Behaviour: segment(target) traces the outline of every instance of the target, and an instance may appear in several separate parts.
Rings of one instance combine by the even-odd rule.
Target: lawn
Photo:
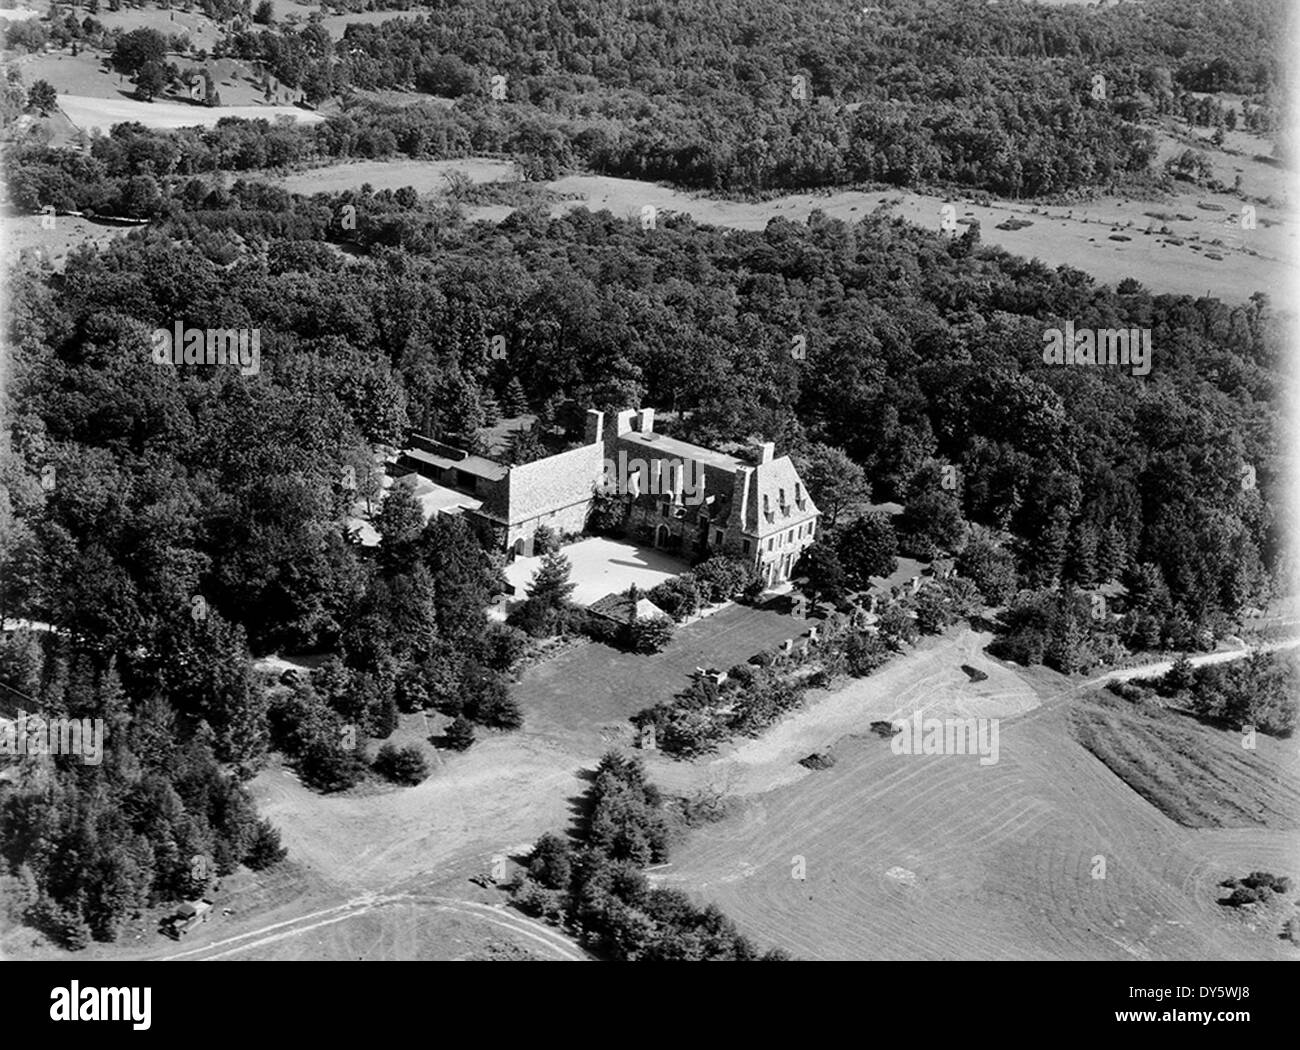
[[[562,737],[570,743],[581,737],[591,736],[588,746],[598,750],[600,742],[631,741],[632,731],[627,719],[638,711],[657,702],[667,700],[686,687],[696,667],[728,668],[805,631],[806,622],[773,611],[733,605],[679,629],[666,651],[653,656],[624,653],[599,643],[588,644],[527,670],[514,693],[525,714],[526,733]]]

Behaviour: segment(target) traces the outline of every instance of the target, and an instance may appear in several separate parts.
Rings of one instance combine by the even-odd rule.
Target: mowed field
[[[0,213],[0,260],[10,266],[25,249],[32,249],[56,269],[61,268],[69,251],[83,244],[91,243],[103,248],[114,238],[123,234],[134,227],[102,223],[71,215],[55,216],[52,228],[42,226],[42,216],[17,214],[8,208]]]
[[[1137,711],[1129,703],[1101,693],[1093,702],[1075,704],[1070,711],[1071,728],[1078,741],[1144,798],[1176,822],[1188,827],[1294,827],[1300,818],[1300,755],[1295,744],[1257,733],[1247,749],[1240,733],[1206,727],[1189,717],[1169,711],[1157,718]]]
[[[893,755],[888,741],[866,735],[840,741],[836,766],[750,800],[743,812],[695,834],[657,874],[660,884],[677,886],[716,902],[751,935],[807,959],[1234,959],[1298,957],[1268,927],[1255,930],[1217,904],[1219,881],[1258,869],[1300,875],[1300,841],[1295,830],[1260,827],[1207,830],[1180,827],[1135,792],[1073,738],[1063,701],[1001,723],[999,762],[981,766],[977,755]],[[806,877],[792,877],[801,858]]]
[[[137,122],[151,128],[170,129],[198,126],[210,127],[227,117],[247,119],[286,120],[306,124],[321,123],[325,118],[320,114],[285,105],[225,105],[217,107],[205,107],[182,102],[144,102],[127,98],[110,99],[93,97],[64,95],[59,98],[60,109],[76,127],[88,131],[98,128],[106,132],[118,123]]]
[[[106,68],[107,53],[86,49],[75,57],[67,50],[19,56],[14,63],[28,84],[43,78],[56,87],[61,107],[64,97],[116,100],[134,100],[134,87],[129,78]],[[172,52],[167,60],[182,72],[190,68],[208,70],[220,95],[223,107],[254,106],[270,106],[296,100],[299,94],[275,82],[271,101],[266,100],[261,78],[254,75],[251,66],[237,59],[227,58],[200,61]],[[166,102],[168,96],[162,96],[153,103],[139,103],[143,106],[156,106]]]
[[[69,145],[77,131],[89,133],[97,127],[106,134],[114,124],[131,121],[151,128],[170,129],[192,126],[211,126],[224,117],[273,120],[281,117],[312,124],[325,119],[321,114],[291,105],[301,94],[273,81],[271,98],[266,98],[262,81],[249,64],[231,58],[200,60],[171,52],[166,59],[180,70],[205,69],[211,74],[222,105],[211,108],[188,101],[179,87],[149,103],[136,100],[130,79],[106,67],[108,54],[87,47],[74,57],[68,49],[16,56],[13,63],[27,85],[42,78],[54,86],[58,95],[58,111],[45,120],[54,146]],[[148,8],[100,13],[105,21],[111,18],[124,29],[148,27],[170,34],[180,33],[190,23],[207,26],[208,33],[190,33],[197,46],[209,48],[216,37],[216,28],[204,15],[175,12],[179,21],[172,23],[167,18],[168,12]]]
[[[421,193],[439,193],[445,190],[449,173],[460,172],[476,184],[505,180],[514,172],[512,162],[490,158],[466,158],[453,160],[360,161],[301,171],[275,178],[289,192],[306,195],[354,189],[368,183],[375,191],[410,187]]]
[[[1052,266],[1069,265],[1111,285],[1130,275],[1155,293],[1210,295],[1229,301],[1243,301],[1259,290],[1283,296],[1295,281],[1295,224],[1289,209],[1257,205],[1257,229],[1247,232],[1225,221],[1240,214],[1241,202],[1230,195],[1188,192],[1161,203],[1102,197],[1085,205],[1053,206],[994,201],[985,206],[959,196],[947,197],[912,192],[848,190],[824,194],[794,194],[760,202],[743,202],[694,196],[666,186],[604,176],[572,175],[549,184],[553,191],[582,199],[555,203],[553,213],[581,206],[636,218],[647,204],[662,212],[690,214],[697,222],[758,231],[776,216],[803,223],[814,210],[850,222],[879,210],[931,229],[939,230],[944,206],[953,205],[959,233],[972,220],[980,221],[982,242]],[[1003,231],[996,227],[1012,218],[1033,224]],[[498,218],[496,212],[468,210],[471,217]],[[1216,205],[1220,211],[1200,209],[1198,202]],[[1151,218],[1148,211],[1170,215],[1165,219]]]

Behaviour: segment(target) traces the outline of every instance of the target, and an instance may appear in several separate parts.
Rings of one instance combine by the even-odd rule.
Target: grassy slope
[[[1191,830],[1178,825],[1112,773],[1071,735],[1067,703],[1052,703],[1001,725],[1001,761],[988,767],[967,756],[893,756],[887,743],[868,736],[840,741],[836,766],[760,796],[733,818],[693,835],[659,877],[714,901],[762,943],[777,943],[803,958],[1042,958],[1274,958],[1294,956],[1265,922],[1255,931],[1217,904],[1219,880],[1260,868],[1294,874],[1296,835],[1259,824],[1219,830]],[[1235,775],[1226,740],[1201,742],[1215,753],[1207,762],[1220,778]],[[795,856],[807,863],[806,880],[791,878]],[[1280,812],[1288,801],[1265,790],[1268,808]],[[1182,776],[1181,765],[1160,770],[1160,782]],[[1246,785],[1234,803],[1248,812]],[[1095,878],[1099,857],[1105,860],[1105,878]]]

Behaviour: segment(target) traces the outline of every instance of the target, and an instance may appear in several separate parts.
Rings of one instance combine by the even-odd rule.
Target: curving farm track
[[[215,960],[251,957],[264,959],[313,957],[411,959],[420,957],[420,929],[431,913],[465,920],[472,924],[485,924],[504,932],[535,955],[554,961],[586,961],[590,956],[557,930],[498,905],[419,893],[402,893],[388,895],[364,894],[337,905],[181,951],[157,957],[162,960]]]

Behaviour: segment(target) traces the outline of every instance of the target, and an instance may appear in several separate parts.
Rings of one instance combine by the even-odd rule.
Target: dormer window
[[[802,510],[804,506],[804,496],[801,483],[799,482],[795,482],[794,487],[794,492],[796,505]]]
[[[765,517],[770,521],[772,518],[772,513],[769,495],[765,493],[763,496],[763,512]]]
[[[786,498],[786,491],[783,487],[778,489],[779,499],[779,504],[783,514],[789,515],[789,505]]]

